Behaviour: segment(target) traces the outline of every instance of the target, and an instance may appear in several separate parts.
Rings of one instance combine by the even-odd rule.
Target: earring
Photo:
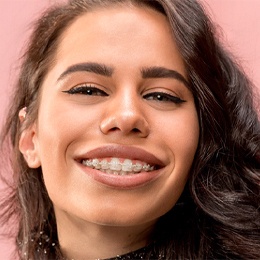
[[[23,122],[25,120],[27,112],[27,107],[22,108],[19,112],[19,116],[20,122]]]

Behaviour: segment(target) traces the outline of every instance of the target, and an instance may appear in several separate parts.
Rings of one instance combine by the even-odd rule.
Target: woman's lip
[[[97,182],[106,186],[116,189],[133,189],[141,187],[147,185],[152,182],[158,178],[163,174],[165,165],[161,160],[154,155],[140,148],[130,146],[118,145],[106,145],[93,149],[86,153],[79,156],[75,159],[85,174],[93,179]],[[107,158],[118,158],[142,161],[151,165],[157,166],[155,170],[147,172],[144,171],[136,174],[124,175],[116,175],[105,173],[101,171],[85,166],[81,163],[83,159],[96,159]]]
[[[105,145],[107,146],[103,146],[93,149],[88,152],[77,157],[76,160],[90,159],[101,158],[123,158],[133,160],[137,160],[145,162],[151,165],[155,165],[160,167],[160,168],[165,166],[165,164],[158,158],[154,155],[149,152],[148,152],[143,149],[135,147],[119,145]]]
[[[121,176],[123,175],[118,175],[108,174],[95,169],[90,168],[85,166],[80,163],[78,163],[79,167],[81,167],[81,168],[85,174],[93,179],[97,182],[111,188],[116,189],[122,189],[126,190],[139,188],[149,184],[159,178],[163,173],[163,168],[156,170],[148,172],[142,172],[137,174],[127,175]]]

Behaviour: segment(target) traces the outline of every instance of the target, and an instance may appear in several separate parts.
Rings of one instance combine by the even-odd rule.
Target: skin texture
[[[31,127],[22,133],[20,141],[20,149],[30,167],[36,168],[41,166],[47,190],[54,205],[61,248],[67,257],[79,259],[104,258],[126,253],[144,246],[157,219],[171,209],[177,201],[185,186],[197,147],[199,135],[199,125],[193,97],[183,81],[170,77],[143,78],[141,73],[142,69],[156,66],[174,70],[186,78],[185,66],[176,46],[167,21],[163,15],[147,8],[125,7],[112,7],[108,9],[98,9],[78,18],[64,33],[58,50],[55,63],[47,75],[42,88],[38,119]],[[75,159],[91,150],[110,145],[117,145],[119,151],[122,147],[133,148],[140,148],[152,154],[162,162],[163,166],[158,172],[154,180],[129,188],[114,187],[101,183],[90,176],[87,172]],[[64,73],[70,66],[87,62],[102,64],[110,68],[113,73],[108,77],[96,73],[83,71]],[[72,87],[86,85],[100,89],[93,95],[67,93]],[[178,104],[167,99],[159,100],[152,93],[163,92],[186,101]]]

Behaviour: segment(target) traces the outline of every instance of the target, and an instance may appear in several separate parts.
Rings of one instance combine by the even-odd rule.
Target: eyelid
[[[180,97],[180,93],[177,92],[181,92],[177,89],[179,89],[179,86],[175,87],[175,85],[172,86],[165,83],[160,84],[160,81],[158,85],[158,83],[156,84],[155,82],[155,86],[148,86],[143,92],[143,94],[153,93],[158,92],[170,95],[177,96],[175,97]],[[176,89],[178,90],[176,93]]]
[[[186,101],[183,96],[184,95],[181,95],[177,93],[171,89],[170,89],[163,87],[164,88],[160,87],[153,87],[155,88],[151,88],[145,91],[142,96],[144,97],[150,95],[154,95],[159,94],[164,95],[169,97],[173,97],[174,99],[178,99],[183,102],[187,102]]]

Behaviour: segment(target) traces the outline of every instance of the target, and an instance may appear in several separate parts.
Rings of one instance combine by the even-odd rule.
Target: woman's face
[[[27,159],[29,166],[34,167],[41,166],[46,187],[58,216],[66,214],[88,222],[114,226],[130,226],[143,224],[154,221],[173,207],[182,192],[188,177],[197,147],[199,134],[199,124],[192,94],[186,86],[186,73],[184,63],[177,48],[167,20],[162,14],[148,8],[124,7],[112,7],[108,9],[99,9],[86,14],[77,19],[64,33],[58,48],[54,66],[50,70],[42,87],[38,119],[27,136],[31,142],[30,148],[35,154],[34,160]],[[21,151],[25,142],[22,137],[20,143]]]

